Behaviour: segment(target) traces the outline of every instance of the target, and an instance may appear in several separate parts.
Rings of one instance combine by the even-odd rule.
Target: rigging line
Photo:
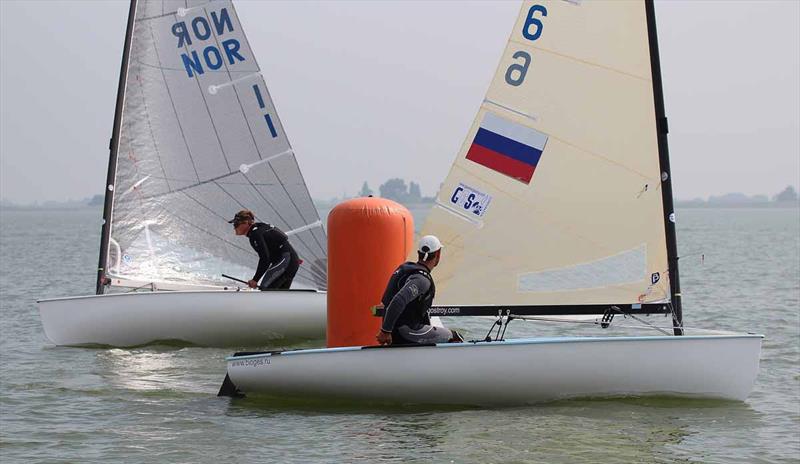
[[[175,177],[168,177],[153,175],[149,175],[152,179],[169,181],[182,182],[195,182],[195,179],[187,179]],[[259,186],[272,187],[278,185],[277,183],[265,182],[255,182],[252,184]],[[219,180],[222,178],[235,174],[239,172],[238,170],[219,176],[213,179]],[[225,185],[249,185],[248,183],[244,182],[224,182]],[[208,182],[212,179],[208,179],[208,180],[193,184],[188,186],[182,188],[189,188],[201,185]]]
[[[200,73],[195,73],[194,80],[196,83],[204,104],[210,123],[219,146],[220,151],[226,164],[228,171],[231,171],[231,166],[222,143],[218,130],[214,121],[214,118],[209,107],[204,90],[200,82]],[[190,51],[187,43],[184,43],[184,49],[188,56]],[[217,41],[218,49],[222,49]],[[176,14],[176,20],[178,19]]]
[[[180,120],[170,88],[163,70],[161,70],[161,73],[168,96],[170,100],[177,124],[188,155],[198,181],[200,180],[199,174],[190,149],[187,138]],[[153,49],[160,66],[161,62],[156,43],[157,43],[155,36],[152,29],[152,24],[150,24],[150,31],[153,42]]]
[[[534,45],[529,42],[519,40],[512,38],[509,39],[509,43],[513,43],[525,47],[560,57],[572,61],[613,72],[631,78],[649,83],[651,82],[651,78],[644,77],[604,65],[578,58]]]
[[[166,173],[160,153],[157,140],[153,131],[149,110],[146,97],[144,90],[144,86],[142,82],[140,73],[136,72],[136,77],[139,84],[141,96],[149,132],[152,140],[162,173],[163,173],[165,182],[166,182],[168,190],[172,189],[166,176]]]
[[[215,216],[226,222],[227,222],[228,219],[224,216],[219,214],[192,196],[188,193],[184,191],[180,192],[195,202],[200,206],[205,209],[211,213]]]
[[[155,291],[154,288],[154,282],[150,282],[142,285],[138,287],[132,288],[125,292],[123,293],[131,293],[136,292],[147,287],[151,287],[151,291]]]
[[[630,317],[638,322],[639,322],[655,329],[667,335],[672,335],[660,328],[659,328],[652,324],[637,317],[637,316],[628,313],[616,306],[612,306],[611,309],[617,311],[627,317]]]
[[[172,71],[182,73],[186,72],[185,68],[177,68],[166,66],[161,66],[149,63],[136,59],[135,62],[141,66],[156,69],[168,71]],[[220,74],[224,73],[225,71],[206,68],[203,73],[207,73],[211,75]],[[249,71],[239,71],[235,70],[230,72],[239,73],[249,73]]]
[[[549,322],[562,323],[579,324],[600,326],[604,323],[597,319],[589,321],[587,320],[574,320],[544,317],[540,316],[513,316],[514,318],[528,322]],[[670,330],[674,327],[659,327],[651,324],[639,325],[623,325],[612,323],[609,325],[614,328],[647,329],[657,330],[667,334],[668,336],[673,336],[664,330],[668,329]]]
[[[185,191],[186,190],[206,184],[211,183],[216,183],[216,181],[239,173],[239,171],[237,170],[208,179],[201,181],[191,185],[186,186],[166,192],[155,194],[150,195],[143,198],[144,200],[148,200],[165,196]]]
[[[230,87],[232,87],[244,119],[248,128],[253,144],[260,158],[264,159],[260,149],[252,128],[250,120],[248,119],[244,108],[236,85]],[[311,222],[306,218],[301,209],[295,202],[293,198],[289,195],[288,191],[272,165],[267,163],[278,181],[281,185],[287,197],[295,208],[303,222],[307,224]],[[258,75],[266,90],[268,100],[272,103],[272,99],[263,76],[260,75],[260,67],[258,70],[259,74]],[[275,122],[279,125],[288,146],[289,145],[288,138],[282,125],[282,123],[276,114]],[[212,33],[216,44],[218,48],[221,48],[216,31],[212,29]],[[223,63],[228,74],[229,79],[233,81],[233,77],[230,73],[228,63],[223,60]],[[312,237],[319,247],[324,253],[324,249],[314,233]],[[298,174],[299,172],[302,179],[302,175],[293,152],[291,152],[292,157],[295,161]],[[204,14],[209,21],[207,8],[203,7]],[[315,219],[320,220],[317,213]],[[246,37],[242,28],[242,35]],[[252,54],[252,49],[249,50]],[[289,226],[287,221],[287,226]]]
[[[246,206],[240,202],[240,200],[234,196],[218,183],[214,182],[214,184],[238,204],[242,208],[246,208]],[[301,239],[300,241],[309,252],[311,256],[318,260],[321,258],[311,251],[310,247]],[[267,204],[277,213],[277,211],[267,200]],[[244,177],[249,181],[245,175]],[[259,191],[256,189],[257,193]]]

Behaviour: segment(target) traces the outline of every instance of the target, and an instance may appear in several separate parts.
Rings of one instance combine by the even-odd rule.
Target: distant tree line
[[[706,200],[701,198],[697,198],[692,200],[682,200],[676,201],[677,206],[684,207],[774,207],[772,206],[785,207],[798,206],[799,203],[798,194],[792,186],[787,186],[784,190],[773,196],[771,200],[767,195],[759,195],[749,196],[742,193],[730,193],[718,196],[711,196]]]
[[[433,202],[433,197],[423,197],[418,183],[412,181],[407,185],[404,179],[398,178],[393,178],[388,180],[379,186],[379,196],[385,198],[406,204],[421,203]],[[363,197],[374,195],[373,191],[365,180],[360,191],[357,195]]]

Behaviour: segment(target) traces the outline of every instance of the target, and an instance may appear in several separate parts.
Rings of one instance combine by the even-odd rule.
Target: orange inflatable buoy
[[[327,343],[328,347],[367,345],[376,345],[375,337],[380,328],[381,318],[372,315],[371,307],[379,303],[392,272],[405,261],[413,246],[414,223],[411,213],[403,206],[388,199],[369,197],[348,200],[336,206],[329,214],[327,223],[328,243]]]

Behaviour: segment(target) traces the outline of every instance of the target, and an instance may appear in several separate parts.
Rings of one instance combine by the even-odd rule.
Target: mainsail
[[[232,3],[226,0],[132,0],[112,150],[105,219],[107,224],[101,249],[100,280],[105,275],[129,281],[198,285],[223,285],[221,272],[248,277],[258,260],[245,238],[235,236],[228,221],[238,209],[252,209],[260,221],[272,223],[288,233],[303,262],[294,281],[307,288],[326,288],[327,260],[326,235],[260,70]]]
[[[652,2],[553,1],[525,1],[490,87],[422,230],[424,234],[437,234],[445,245],[445,255],[437,271],[437,306],[496,306],[559,309],[562,314],[602,312],[613,304],[632,311],[653,308],[655,312],[673,311],[677,281],[671,192],[659,74]]]

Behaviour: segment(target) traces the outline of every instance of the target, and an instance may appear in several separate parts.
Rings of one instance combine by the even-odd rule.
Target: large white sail
[[[217,285],[223,284],[221,272],[248,279],[258,260],[245,237],[236,237],[228,221],[238,209],[252,209],[260,221],[272,223],[290,234],[290,240],[303,260],[295,281],[308,288],[326,288],[327,256],[325,233],[262,75],[231,1],[221,0],[140,0],[132,5],[135,10],[121,118],[107,267],[107,275],[140,282]]]
[[[444,257],[437,271],[437,305],[590,305],[660,303],[671,301],[662,186],[646,8],[643,1],[553,1],[525,1],[490,87],[423,229],[424,234],[437,234],[445,245]]]

